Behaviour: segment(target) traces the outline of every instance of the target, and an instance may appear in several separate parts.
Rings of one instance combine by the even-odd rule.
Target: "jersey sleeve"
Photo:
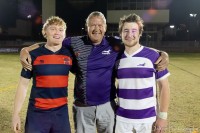
[[[26,71],[23,67],[21,71],[21,76],[28,79],[31,79],[33,75],[33,70],[31,70],[31,71],[27,69]],[[39,48],[33,49],[35,50],[30,51],[30,54],[32,62],[31,64],[33,69],[33,61],[36,60],[32,57],[34,57],[33,54],[34,56],[34,51],[36,51],[36,49],[38,49],[42,47],[41,45]]]
[[[156,79],[157,81],[167,78],[170,74],[168,70],[169,69],[164,69],[166,70],[156,72]]]
[[[23,67],[21,71],[21,76],[25,78],[30,79],[32,78],[32,71],[28,70],[26,71]]]
[[[167,78],[170,74],[168,70],[169,69],[166,69],[162,71],[157,71],[156,69],[156,65],[154,63],[156,62],[159,57],[160,56],[158,52],[154,50],[147,48],[149,49],[149,53],[151,53],[149,58],[152,62],[154,65],[155,75],[155,77],[157,81]]]

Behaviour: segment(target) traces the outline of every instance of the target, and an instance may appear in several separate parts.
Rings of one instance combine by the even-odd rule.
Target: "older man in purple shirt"
[[[75,76],[75,87],[74,94],[75,98],[73,111],[74,113],[74,120],[76,133],[96,133],[96,131],[99,133],[113,133],[115,121],[115,107],[116,105],[114,100],[116,95],[115,90],[116,92],[114,77],[114,65],[116,60],[119,55],[121,49],[120,44],[116,45],[119,40],[112,38],[104,36],[107,28],[105,16],[101,12],[95,11],[90,14],[86,20],[86,24],[88,36],[84,36],[67,38],[63,41],[63,45],[67,47],[71,50],[74,55],[74,59],[72,72],[74,72]],[[21,60],[27,69],[31,69],[31,66],[26,62],[27,56],[27,51],[31,51],[35,46],[24,48],[21,53]],[[161,68],[162,69],[166,67],[168,62],[165,60],[168,60],[167,54],[163,54],[164,58],[160,64]],[[161,58],[156,62],[160,62]],[[30,62],[29,57],[28,60]]]

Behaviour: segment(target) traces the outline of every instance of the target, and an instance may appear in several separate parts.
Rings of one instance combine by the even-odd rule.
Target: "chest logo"
[[[105,51],[107,50],[102,51],[102,54],[105,55],[109,55],[111,51],[109,48],[109,50]]]
[[[39,60],[40,64],[44,64],[44,60]]]
[[[71,64],[70,61],[70,59],[66,58],[64,58],[64,64],[68,64],[67,65]]]
[[[138,66],[145,66],[145,63],[141,64],[136,65]]]

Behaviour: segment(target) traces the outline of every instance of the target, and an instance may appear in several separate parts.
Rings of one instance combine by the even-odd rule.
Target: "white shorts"
[[[151,133],[152,131],[152,127],[153,123],[128,123],[120,121],[116,121],[115,133]]]

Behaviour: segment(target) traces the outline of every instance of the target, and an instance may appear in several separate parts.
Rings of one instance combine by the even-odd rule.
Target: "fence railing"
[[[22,48],[26,46],[28,46],[33,44],[36,42],[30,41],[23,41],[19,40],[17,41],[0,41],[0,53],[8,53],[19,52],[21,49]]]
[[[141,42],[142,44],[146,46],[155,48],[161,50],[163,50],[169,52],[200,52],[200,41],[164,41],[160,42],[151,41],[147,42]]]
[[[152,47],[157,49],[166,51],[167,52],[200,52],[200,41],[163,41],[159,42],[153,41],[145,41],[140,43],[146,46],[151,47]],[[0,53],[5,52],[19,52],[20,49],[26,46],[28,46],[33,44],[36,42],[30,41],[24,41],[18,40],[20,41],[0,41]]]

